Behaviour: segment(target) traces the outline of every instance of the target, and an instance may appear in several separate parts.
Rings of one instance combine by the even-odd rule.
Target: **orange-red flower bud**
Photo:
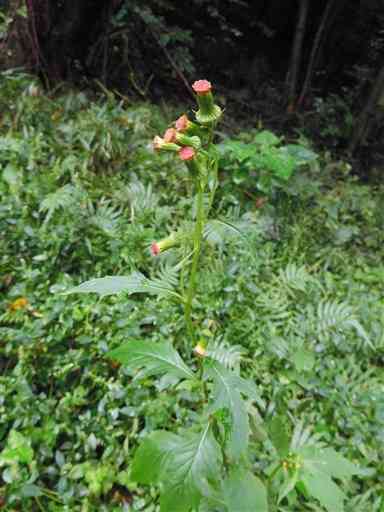
[[[209,81],[205,80],[198,80],[193,83],[192,87],[194,91],[197,95],[204,95],[210,92],[212,88],[211,84]]]
[[[165,238],[159,241],[156,241],[151,244],[150,251],[153,256],[157,256],[162,253],[179,244],[182,238],[182,233],[173,232]]]
[[[167,143],[171,143],[176,142],[176,131],[174,128],[170,128],[166,130],[164,136],[163,135],[163,140]]]
[[[151,252],[152,256],[156,256],[160,254],[161,250],[157,242],[153,242],[151,245]]]
[[[179,151],[179,155],[180,159],[184,161],[188,161],[193,160],[196,154],[194,148],[187,146],[186,147],[182,147]]]
[[[184,114],[177,119],[175,123],[176,130],[179,132],[183,132],[186,131],[191,123],[191,122],[185,114]]]

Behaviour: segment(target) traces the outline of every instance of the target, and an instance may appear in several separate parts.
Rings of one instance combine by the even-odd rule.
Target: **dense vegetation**
[[[131,103],[110,93],[100,98],[63,88],[59,97],[46,93],[26,75],[9,72],[1,75],[0,108],[0,227],[1,231],[0,424],[1,499],[7,510],[85,511],[122,510],[154,512],[158,506],[158,488],[138,484],[132,477],[132,461],[142,440],[158,430],[175,432],[196,422],[200,395],[189,385],[172,388],[170,379],[133,379],[133,372],[105,355],[128,340],[171,342],[187,363],[193,366],[196,359],[186,338],[183,314],[177,304],[124,293],[99,300],[93,295],[65,295],[66,291],[88,279],[108,275],[127,275],[135,269],[150,277],[174,262],[172,250],[159,259],[151,257],[149,244],[186,220],[193,205],[185,164],[170,156],[154,153],[150,141],[184,111],[180,108]],[[222,128],[219,138],[219,185],[212,210],[223,222],[209,233],[209,248],[204,250],[193,317],[208,344],[227,366],[237,368],[256,385],[265,408],[251,407],[250,468],[260,481],[268,484],[275,459],[289,475],[287,447],[325,443],[359,469],[351,479],[343,459],[337,459],[332,491],[347,512],[383,512],[384,351],[383,280],[383,185],[362,184],[353,176],[349,162],[335,159],[331,152],[316,152],[304,134],[292,139],[264,130],[260,120],[255,126],[230,138]],[[300,512],[304,510],[336,512],[329,497],[333,494],[321,480],[312,496],[289,482],[279,505],[271,501],[270,511]]]
[[[80,2],[39,0],[0,0],[0,69],[23,67],[41,77],[46,87],[55,87],[62,81],[69,81],[87,89],[104,86],[132,99],[158,102],[167,97],[184,101],[191,96],[190,86],[196,75],[209,76],[229,108],[236,113],[236,122],[261,118],[271,129],[285,132],[297,129],[305,130],[317,145],[333,148],[356,157],[355,170],[364,175],[383,167],[384,13],[382,0],[209,0],[109,0],[84,0]]]

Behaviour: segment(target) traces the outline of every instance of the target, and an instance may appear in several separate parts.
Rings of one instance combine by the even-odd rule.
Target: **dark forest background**
[[[283,130],[302,129],[322,145],[347,152],[370,166],[383,166],[384,133],[382,128],[384,105],[384,0],[215,0],[172,1],[168,0],[85,0],[81,1],[17,0],[2,0],[1,4],[7,14],[6,29],[2,31],[0,64],[2,68],[22,67],[39,74],[49,88],[65,81],[89,88],[96,84],[134,99],[178,101],[186,99],[190,94],[189,85],[195,78],[206,77],[215,83],[217,91],[226,98],[227,108],[236,112],[237,122],[244,121],[251,124],[260,118],[267,125]]]

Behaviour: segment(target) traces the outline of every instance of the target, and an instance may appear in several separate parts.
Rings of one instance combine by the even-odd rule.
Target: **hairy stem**
[[[199,178],[197,181],[197,211],[193,245],[193,256],[186,301],[185,308],[185,316],[188,332],[192,342],[195,343],[195,334],[193,326],[191,312],[192,314],[192,303],[196,288],[196,283],[198,266],[201,250],[204,222],[204,200],[203,193],[204,191],[202,183]]]

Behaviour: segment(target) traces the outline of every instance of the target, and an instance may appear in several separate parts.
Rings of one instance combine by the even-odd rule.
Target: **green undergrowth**
[[[157,511],[157,490],[133,483],[129,467],[139,442],[156,429],[176,431],[183,425],[193,423],[197,395],[189,388],[161,393],[170,386],[166,378],[155,384],[151,377],[136,382],[132,373],[104,356],[127,340],[171,341],[187,361],[193,360],[186,346],[182,313],[177,305],[124,294],[97,300],[94,296],[69,296],[62,293],[85,280],[106,275],[126,275],[136,269],[151,277],[173,262],[172,251],[155,260],[148,251],[152,241],[185,219],[191,205],[186,193],[190,187],[183,164],[153,153],[149,140],[167,126],[167,116],[159,108],[145,104],[127,105],[112,97],[92,102],[83,93],[67,92],[54,99],[32,87],[29,77],[11,74],[0,76],[0,227],[1,237],[0,260],[0,497],[9,511]],[[325,154],[314,158],[309,141],[297,141],[296,149],[279,134],[267,137],[254,130],[230,140],[223,135],[220,147],[220,185],[213,208],[224,223],[211,231],[198,286],[200,292],[193,319],[216,350],[255,381],[267,408],[252,429],[252,471],[267,478],[271,442],[304,426],[360,468],[352,480],[338,482],[345,495],[345,512],[384,512],[384,401],[383,214],[384,187],[363,185],[352,176],[348,165]],[[275,509],[280,512],[325,511],[319,500],[305,500],[294,491]],[[255,176],[268,176],[267,169],[284,165],[293,178],[285,183],[275,184],[271,194],[255,184]],[[295,167],[290,158],[301,160]]]

